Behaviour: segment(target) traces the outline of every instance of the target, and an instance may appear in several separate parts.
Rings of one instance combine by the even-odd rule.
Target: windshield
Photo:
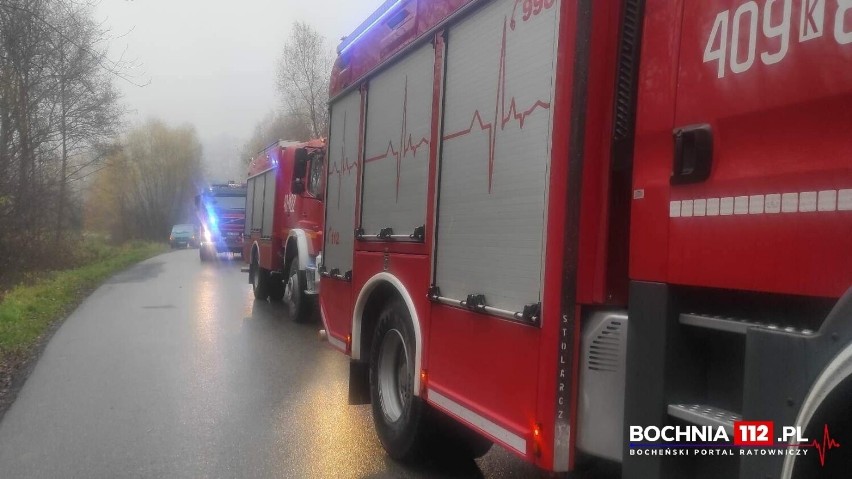
[[[310,168],[308,180],[308,191],[313,197],[322,198],[322,192],[324,167],[323,162],[324,156],[321,150],[313,155],[310,164]]]
[[[245,209],[245,196],[218,196],[214,197],[210,196],[211,197],[206,197],[205,201],[212,206],[219,209]]]
[[[182,224],[178,225],[175,225],[172,230],[172,233],[192,233],[194,230],[194,226],[191,224]]]

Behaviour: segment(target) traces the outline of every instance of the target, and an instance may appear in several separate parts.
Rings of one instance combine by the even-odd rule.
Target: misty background
[[[289,0],[247,0],[236,2],[189,0],[101,0],[94,13],[112,33],[111,56],[131,63],[130,81],[116,81],[123,103],[129,111],[126,120],[131,127],[156,117],[173,126],[194,125],[202,147],[202,164],[207,181],[241,180],[245,178],[247,158],[240,158],[243,149],[259,122],[287,109],[276,87],[278,61],[295,22],[304,22],[323,36],[330,51],[335,49],[341,37],[350,33],[381,4],[383,0],[315,0],[308,2]]]
[[[244,181],[248,163],[260,149],[278,139],[304,140],[326,136],[328,80],[337,43],[382,4],[381,0],[344,1],[246,0],[239,2],[140,0],[0,0],[0,225],[0,285],[12,284],[29,271],[59,269],[84,263],[92,258],[78,255],[93,238],[118,244],[135,240],[164,241],[174,224],[193,222],[196,216],[194,197],[211,182]]]

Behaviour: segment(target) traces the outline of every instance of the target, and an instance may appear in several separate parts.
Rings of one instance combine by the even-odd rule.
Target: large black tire
[[[304,272],[300,271],[298,257],[294,257],[291,261],[287,275],[284,282],[283,299],[288,309],[288,313],[289,317],[292,321],[302,323],[310,319],[310,305],[305,290],[306,280]]]
[[[269,298],[272,301],[279,302],[283,299],[285,292],[285,287],[284,283],[280,274],[276,274],[270,273],[269,278],[269,284],[268,288]]]
[[[209,258],[205,248],[204,249],[203,247],[199,249],[199,257],[201,262],[207,262]]]
[[[407,308],[400,299],[393,299],[384,309],[380,315],[373,339],[370,361],[370,387],[373,421],[381,443],[390,457],[402,461],[409,461],[422,458],[434,433],[432,422],[427,419],[431,411],[421,398],[413,394],[415,347],[413,326]]]
[[[269,296],[270,275],[269,271],[260,267],[256,255],[252,260],[251,266],[252,270],[252,287],[255,299],[260,300],[266,300]]]

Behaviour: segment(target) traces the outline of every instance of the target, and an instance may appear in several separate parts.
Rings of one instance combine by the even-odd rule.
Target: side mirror
[[[295,157],[293,173],[293,179],[291,189],[294,194],[302,194],[305,190],[304,180],[307,172],[307,166],[309,159],[308,151],[304,148],[300,148],[295,151]]]

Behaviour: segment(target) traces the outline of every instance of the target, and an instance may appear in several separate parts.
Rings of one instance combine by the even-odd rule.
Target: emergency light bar
[[[376,25],[385,20],[398,6],[407,0],[388,0],[380,7],[364,22],[360,25],[349,35],[343,38],[337,50],[341,56],[364,35]]]

